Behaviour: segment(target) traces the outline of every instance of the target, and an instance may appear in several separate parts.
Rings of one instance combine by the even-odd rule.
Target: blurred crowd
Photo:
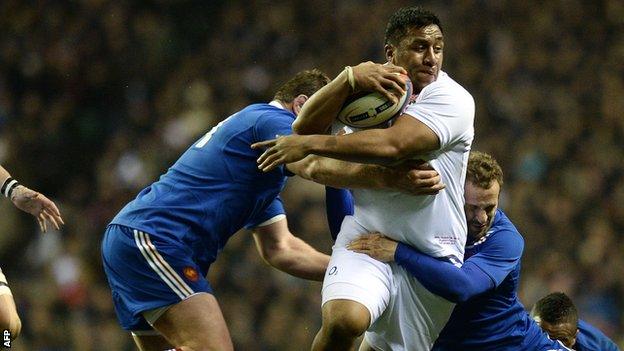
[[[317,67],[333,76],[345,66],[368,60],[383,62],[383,39],[386,20],[397,8],[414,3],[399,0],[285,1],[193,1],[187,0],[119,1],[108,0],[46,1],[1,0],[0,5],[0,161],[17,179],[57,201],[67,224],[61,231],[40,235],[34,219],[14,209],[8,201],[0,200],[0,264],[10,283],[25,328],[14,349],[49,351],[134,350],[130,337],[118,327],[100,261],[99,245],[105,226],[125,203],[162,173],[190,143],[221,120],[251,102],[269,101],[276,87],[300,69]],[[526,243],[521,281],[521,300],[528,306],[550,291],[564,291],[574,298],[582,318],[594,324],[622,346],[624,342],[624,34],[624,3],[617,0],[586,1],[576,0],[527,1],[523,0],[420,1],[440,16],[446,38],[444,70],[471,91],[477,104],[475,149],[493,153],[506,173],[501,206],[524,235]],[[234,236],[209,274],[238,350],[305,350],[320,326],[320,284],[303,281],[269,268],[259,259],[249,232]],[[284,194],[291,230],[322,251],[330,253],[331,240],[325,223],[323,187],[293,178]]]

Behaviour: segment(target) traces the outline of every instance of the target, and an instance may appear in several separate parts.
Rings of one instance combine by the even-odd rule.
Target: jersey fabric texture
[[[158,253],[166,259],[175,260],[168,265],[181,277],[186,278],[185,271],[177,271],[189,267],[203,277],[230,237],[242,228],[253,228],[284,213],[283,205],[278,195],[284,186],[287,174],[284,165],[266,174],[258,170],[256,160],[262,151],[250,149],[251,144],[291,133],[295,115],[284,109],[276,101],[269,104],[254,104],[225,119],[190,147],[159,180],[142,190],[135,199],[124,207],[110,223],[116,227],[107,232],[102,248],[106,272],[114,295],[132,303],[116,305],[119,317],[130,316],[135,319],[140,319],[140,312],[180,301],[188,296],[171,292],[169,301],[159,300],[155,304],[154,294],[161,294],[164,289],[171,288],[161,278],[161,283],[145,284],[150,281],[156,282],[160,275],[147,263],[143,262],[145,280],[131,278],[134,272],[128,270],[124,258],[140,260],[143,255],[140,249],[151,246],[145,241],[150,240]],[[129,330],[135,321],[122,321],[122,325]],[[207,284],[198,290],[210,292]],[[142,240],[134,243],[138,231]],[[134,245],[135,254],[127,248]],[[184,255],[188,261],[184,261],[177,255]]]
[[[355,208],[354,219],[369,231],[386,233],[393,239],[410,245],[429,255],[437,257],[454,256],[462,260],[467,232],[463,207],[464,183],[468,158],[474,136],[473,128],[475,105],[471,94],[445,73],[441,71],[436,81],[423,88],[416,100],[406,108],[405,113],[425,124],[437,135],[440,142],[440,148],[424,156],[440,175],[442,182],[446,184],[445,190],[434,196],[414,196],[400,192],[396,192],[365,189],[354,189]]]
[[[599,330],[583,320],[579,320],[578,325],[579,332],[577,336],[575,345],[573,346],[576,351],[619,351],[618,346],[604,334]]]

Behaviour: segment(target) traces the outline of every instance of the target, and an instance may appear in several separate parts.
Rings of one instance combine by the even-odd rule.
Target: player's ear
[[[386,59],[388,62],[393,63],[393,59],[395,52],[395,48],[393,45],[389,44],[385,44],[384,48]]]
[[[575,346],[577,337],[578,337],[579,331],[578,327],[576,330],[576,332],[573,339],[572,340],[572,345],[571,345],[572,347]]]
[[[308,96],[307,96],[303,94],[299,94],[293,101],[293,111],[296,116],[298,115],[306,101],[308,100]]]

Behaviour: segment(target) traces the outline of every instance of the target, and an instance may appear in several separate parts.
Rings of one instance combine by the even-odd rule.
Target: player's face
[[[419,93],[423,88],[437,79],[443,60],[444,37],[439,27],[433,24],[420,28],[410,28],[397,46],[390,44],[386,45],[385,50],[388,61],[396,65],[401,66],[406,69],[414,87],[414,92]]]
[[[539,324],[542,329],[553,339],[561,341],[566,347],[571,348],[573,347],[576,341],[576,337],[578,330],[576,326],[569,323],[551,324],[541,320],[538,324]]]
[[[500,190],[500,186],[496,180],[489,189],[484,189],[467,180],[465,185],[465,211],[468,230],[468,236],[471,241],[477,240],[485,234],[492,224],[497,209]]]

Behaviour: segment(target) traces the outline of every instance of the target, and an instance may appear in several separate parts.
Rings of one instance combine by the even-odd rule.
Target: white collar
[[[287,109],[279,102],[280,101],[274,100],[270,102],[269,105],[283,109]]]

